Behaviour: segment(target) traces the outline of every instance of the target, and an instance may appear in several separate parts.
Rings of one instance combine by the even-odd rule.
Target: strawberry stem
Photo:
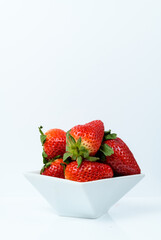
[[[44,128],[41,126],[38,128],[41,135],[44,135],[43,131],[40,129]]]
[[[41,126],[37,129],[39,129],[40,135],[40,140],[42,144],[42,146],[43,146],[46,140],[46,138],[47,136],[43,133],[42,128],[44,127]]]

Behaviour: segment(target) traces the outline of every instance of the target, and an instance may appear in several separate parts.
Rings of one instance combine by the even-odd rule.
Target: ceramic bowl
[[[40,175],[39,170],[34,172],[29,172],[25,173],[25,176],[29,181],[41,194],[52,206],[55,211],[58,215],[72,217],[92,218],[96,218],[104,214],[122,197],[140,181],[144,176],[144,174],[133,175],[117,177],[106,179],[99,180],[95,181],[85,182],[82,183],[59,178]]]

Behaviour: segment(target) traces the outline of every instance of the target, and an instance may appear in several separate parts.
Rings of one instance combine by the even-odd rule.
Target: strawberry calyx
[[[43,159],[43,163],[45,164],[48,163],[47,157],[49,156],[45,153],[44,148],[43,149],[42,155]]]
[[[110,155],[114,154],[114,153],[113,149],[110,146],[109,147],[107,143],[104,143],[104,141],[111,140],[111,139],[115,139],[117,138],[117,134],[113,133],[112,134],[110,129],[109,131],[105,131],[104,134],[103,140],[100,148],[96,155],[99,157],[100,157],[100,159],[104,161],[105,159],[106,161],[106,156],[112,156]]]
[[[112,139],[116,139],[117,138],[117,134],[115,133],[111,133],[111,130],[107,131],[105,131],[104,134],[103,141],[109,140]]]
[[[64,161],[64,163],[60,163],[60,164],[63,168],[64,174],[65,176],[65,170],[67,165]]]
[[[96,161],[100,159],[97,157],[95,157],[89,156],[89,151],[81,144],[82,142],[81,136],[77,141],[72,137],[74,136],[70,135],[69,130],[66,134],[67,141],[66,146],[66,152],[63,156],[63,161],[67,163],[69,160],[69,159],[77,161],[78,165],[79,168],[82,162],[84,158],[90,161]]]
[[[40,172],[41,175],[45,170],[47,168],[56,160],[61,158],[61,156],[59,155],[55,157],[46,162],[45,163],[43,167]]]
[[[40,174],[42,174],[45,170],[47,168],[51,165],[52,162],[46,162],[48,163],[44,164],[43,168],[41,169]]]

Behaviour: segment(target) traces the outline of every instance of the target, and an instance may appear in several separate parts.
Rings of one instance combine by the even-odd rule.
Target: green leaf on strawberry
[[[114,154],[114,152],[112,148],[106,144],[102,144],[100,148],[100,151],[106,156],[112,156],[110,155]]]
[[[100,160],[100,158],[98,157],[94,157],[90,156],[86,159],[92,162],[94,162],[98,160]]]
[[[40,172],[40,174],[42,174],[46,168],[50,166],[52,162],[47,162],[43,167]]]
[[[64,162],[67,161],[71,154],[69,152],[66,152],[65,154],[64,152],[63,159]]]
[[[44,148],[42,154],[43,159],[43,163],[46,164],[48,162],[47,157],[49,156],[45,153]]]
[[[77,140],[76,145],[77,143],[77,147],[80,147],[81,145],[81,137]]]
[[[78,157],[76,160],[78,164],[78,168],[79,168],[81,164],[83,159],[81,158],[83,157],[79,156]]]
[[[117,138],[117,134],[113,133],[112,134],[110,129],[109,131],[105,131],[104,134],[103,140],[100,148],[96,155],[96,157],[99,157],[101,161],[105,161],[106,160],[106,156],[111,156],[113,153],[114,155],[114,153],[113,149],[109,146],[108,147],[108,143],[107,139],[108,140],[116,139]],[[103,142],[106,141],[106,144]]]
[[[71,145],[75,145],[76,143],[76,142],[72,135],[71,136],[69,132],[67,132],[67,138],[70,142]]]
[[[103,137],[104,142],[105,140],[116,139],[117,138],[117,134],[113,133],[112,134],[110,129],[109,131],[105,131],[104,134],[104,139]]]
[[[54,160],[62,158],[62,156],[60,155],[58,155],[53,158]]]

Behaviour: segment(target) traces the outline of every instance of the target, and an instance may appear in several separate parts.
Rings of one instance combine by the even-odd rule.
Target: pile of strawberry
[[[42,130],[42,125],[39,129],[41,136],[40,134],[40,139],[43,146],[43,153],[42,153],[44,165],[40,173],[40,174],[54,177],[63,178],[70,180],[81,182],[85,182],[95,180],[110,178],[114,176],[123,176],[127,175],[140,174],[141,171],[132,153],[126,144],[115,134],[110,131],[104,131],[104,126],[103,122],[99,120],[96,120],[91,122],[84,125],[78,125],[69,130],[67,133],[60,129],[52,129],[48,131],[44,134]]]

